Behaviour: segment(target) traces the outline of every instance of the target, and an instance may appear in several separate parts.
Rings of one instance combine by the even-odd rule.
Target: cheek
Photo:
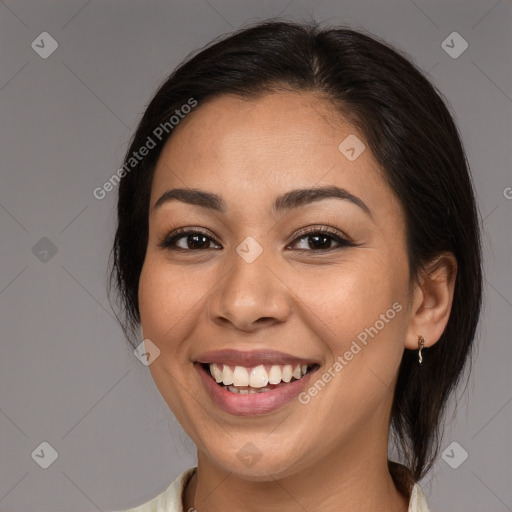
[[[325,413],[324,424],[332,424],[332,417],[336,417],[331,434],[336,437],[339,426],[343,424],[347,430],[369,419],[381,405],[391,399],[390,390],[402,357],[404,346],[407,281],[405,277],[406,267],[395,271],[392,259],[379,257],[377,251],[366,249],[356,263],[348,261],[332,270],[328,279],[308,280],[309,285],[300,291],[305,310],[313,312],[308,318],[316,323],[312,327],[320,337],[320,342],[327,351],[331,353],[331,358],[315,382],[325,377],[328,382],[324,390],[318,393],[313,388],[324,389],[322,384],[312,384],[303,400],[311,399],[312,406],[320,419]],[[403,261],[395,260],[399,269]],[[346,414],[346,410],[352,411],[349,419]],[[327,411],[325,403],[331,404]]]
[[[301,281],[297,282],[297,291],[307,309],[314,313],[320,323],[325,325],[325,336],[335,348],[342,350],[344,346],[366,328],[370,327],[398,301],[402,304],[405,288],[404,276],[398,275],[389,258],[383,259],[373,249],[361,249],[358,257],[334,266],[327,274],[324,270],[322,274],[312,273],[305,279],[302,275]],[[388,315],[395,317],[393,309]]]
[[[217,274],[205,271],[204,267],[182,266],[172,265],[161,256],[148,252],[140,277],[138,294],[141,319],[144,329],[144,336],[150,339],[164,352],[178,352],[181,342],[188,338],[196,326],[197,316],[206,306],[206,300],[218,280]]]
[[[198,299],[205,293],[193,284],[201,281],[191,276],[190,272],[174,267],[148,251],[140,277],[138,294],[140,315],[145,337],[150,339],[160,350],[160,354],[149,367],[153,379],[161,394],[182,425],[190,429],[189,418],[185,412],[189,406],[189,395],[179,383],[185,379],[183,375],[191,370],[191,363],[187,359],[187,352],[183,345],[194,328],[194,315],[203,303]]]
[[[185,315],[191,301],[189,297],[193,294],[193,286],[190,279],[186,279],[183,272],[172,271],[170,266],[148,254],[144,263],[139,282],[139,308],[145,336],[155,342],[161,349],[170,344],[166,341],[172,336],[173,329],[178,323],[179,319]]]
[[[358,411],[362,402],[367,403],[367,410],[361,410],[362,415],[369,414],[385,399],[391,387],[403,354],[406,317],[406,294],[407,290],[406,267],[396,254],[382,257],[382,253],[372,249],[363,249],[356,260],[351,260],[333,269],[328,279],[312,280],[307,288],[301,291],[305,307],[313,311],[318,328],[314,327],[321,343],[331,354],[332,359],[327,364],[325,371],[333,375],[333,386],[329,385],[333,403],[339,404],[341,416],[345,407]]]

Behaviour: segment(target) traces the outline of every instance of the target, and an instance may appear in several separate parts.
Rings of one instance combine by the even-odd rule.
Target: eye
[[[191,229],[181,228],[172,232],[159,241],[158,246],[164,249],[183,251],[200,250],[209,249],[208,245],[213,239],[205,233],[197,229],[193,230]],[[180,245],[177,243],[183,240]]]
[[[300,232],[298,236],[293,243],[309,239],[309,243],[305,244],[306,248],[299,248],[299,250],[309,250],[314,252],[329,251],[344,247],[354,247],[357,245],[343,236],[336,230],[324,227],[320,228],[316,227],[307,229]],[[339,247],[331,247],[330,244],[334,241]]]
[[[344,247],[354,247],[357,245],[343,236],[335,229],[323,227],[324,228],[312,227],[301,231],[290,245],[309,239],[311,241],[305,245],[308,246],[297,249],[303,251],[318,252],[329,251]],[[210,244],[215,241],[209,234],[197,229],[180,228],[172,232],[159,240],[158,246],[164,249],[186,252],[211,249]],[[332,241],[339,247],[331,247]],[[215,249],[222,248],[218,244]]]

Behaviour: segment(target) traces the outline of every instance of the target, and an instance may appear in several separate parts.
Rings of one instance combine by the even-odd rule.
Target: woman
[[[345,28],[333,28],[269,21],[240,31],[207,47],[178,67],[157,92],[139,124],[121,170],[118,205],[118,226],[113,249],[112,280],[123,299],[125,333],[135,347],[138,327],[143,326],[143,352],[160,393],[197,447],[198,464],[178,477],[160,496],[130,511],[187,511],[210,512],[223,510],[428,511],[419,480],[428,472],[438,454],[442,413],[470,355],[481,305],[481,254],[477,210],[465,154],[454,122],[437,89],[404,57],[376,38]],[[388,460],[388,441],[393,440],[402,463]]]

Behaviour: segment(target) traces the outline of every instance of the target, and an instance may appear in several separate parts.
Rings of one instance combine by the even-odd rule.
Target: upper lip
[[[218,363],[222,363],[235,366],[252,367],[260,365],[284,365],[288,364],[295,365],[301,365],[318,364],[314,360],[301,358],[277,351],[264,349],[249,351],[241,351],[233,349],[222,349],[224,350],[210,351],[206,352],[197,357],[196,361],[201,364]]]

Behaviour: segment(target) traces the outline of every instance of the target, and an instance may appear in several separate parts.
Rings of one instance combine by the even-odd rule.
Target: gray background
[[[181,2],[72,0],[66,1],[0,1],[0,334],[0,511],[105,511],[135,506],[162,491],[179,473],[195,463],[195,451],[153,384],[149,370],[134,357],[111,313],[105,290],[107,261],[113,235],[116,191],[97,201],[91,193],[118,169],[132,131],[159,82],[191,51],[219,35],[256,20],[278,15],[287,18],[343,23],[372,32],[410,55],[447,97],[460,129],[471,165],[483,221],[486,274],[485,286],[486,304],[481,323],[479,349],[467,390],[458,390],[456,420],[449,410],[443,449],[455,440],[470,456],[455,470],[440,457],[423,484],[432,511],[512,511],[512,391],[511,380],[512,342],[511,241],[512,183],[510,146],[512,139],[512,51],[511,4],[505,0],[477,1],[333,1],[279,0],[270,2],[210,0]],[[30,45],[44,30],[50,33],[60,46],[45,60]],[[455,60],[440,45],[455,30],[470,44],[467,50]],[[49,469],[42,469],[31,454],[45,440],[59,453]],[[49,238],[58,252],[43,254],[49,245]]]

